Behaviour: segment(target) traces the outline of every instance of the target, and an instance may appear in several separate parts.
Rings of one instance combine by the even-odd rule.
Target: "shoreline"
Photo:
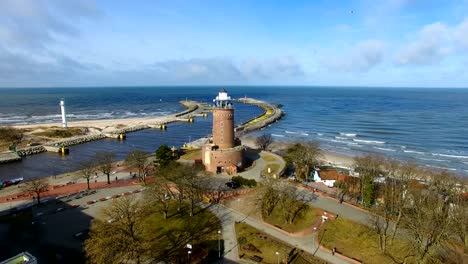
[[[354,159],[356,156],[347,155],[327,150],[322,150],[323,157],[320,159],[328,165],[338,166],[336,167],[352,168],[354,165]],[[286,141],[274,140],[269,149],[276,151],[286,150],[288,146],[290,146],[296,142],[288,142]],[[256,147],[254,140],[255,140],[255,137],[250,135],[245,135],[240,138],[243,145],[254,148]]]

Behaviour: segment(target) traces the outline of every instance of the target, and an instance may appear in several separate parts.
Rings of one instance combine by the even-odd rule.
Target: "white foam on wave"
[[[304,136],[309,136],[309,134],[307,133],[302,132],[301,135]]]
[[[457,171],[457,169],[455,168],[442,167],[438,166],[430,165],[425,165],[425,166],[438,169],[447,170],[453,171]]]
[[[300,132],[289,131],[287,130],[286,129],[285,133],[290,134],[300,134]]]
[[[437,159],[425,158],[419,157],[417,158],[421,160],[432,161],[445,162],[449,160]]]
[[[272,136],[277,137],[286,137],[284,135],[272,134],[271,133]]]
[[[421,154],[422,155],[426,153],[423,152],[411,150],[405,150],[407,149],[403,150],[403,152],[408,153]]]
[[[441,153],[431,153],[432,155],[437,156],[445,157],[454,158],[464,159],[468,159],[468,156],[458,155],[441,154],[439,154]]]
[[[321,133],[317,133],[318,136],[323,136],[323,134]]]
[[[385,151],[388,151],[395,152],[396,150],[388,148],[374,147],[373,148]]]
[[[352,140],[355,142],[367,144],[385,144],[385,142],[384,141],[370,140],[354,139]]]
[[[341,132],[339,133],[341,136],[350,137],[355,137],[358,135],[355,133],[347,133]]]
[[[338,136],[335,136],[335,139],[343,140],[347,140],[347,138]]]

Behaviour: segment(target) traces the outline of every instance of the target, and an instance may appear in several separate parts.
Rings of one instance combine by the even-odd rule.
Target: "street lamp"
[[[219,258],[221,258],[221,247],[220,240],[221,230],[218,230],[218,252]]]
[[[188,263],[190,263],[190,254],[192,253],[191,249],[192,251],[192,245],[191,244],[187,244],[186,247],[188,250],[187,255],[188,253]]]
[[[280,262],[280,257],[279,256],[280,254],[277,250],[275,253],[277,256],[277,263],[279,264]]]

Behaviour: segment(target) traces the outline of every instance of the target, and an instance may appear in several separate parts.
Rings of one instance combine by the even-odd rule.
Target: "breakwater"
[[[241,124],[236,127],[236,136],[240,136],[246,133],[257,130],[261,129],[275,122],[283,117],[285,113],[277,104],[273,104],[258,100],[252,99],[239,99],[236,101],[255,105],[263,110],[263,114],[253,118]]]
[[[21,160],[21,157],[46,152],[49,147],[67,147],[107,138],[116,138],[116,135],[134,132],[150,128],[159,128],[164,124],[187,121],[196,116],[203,116],[212,110],[208,104],[194,101],[181,101],[179,102],[187,108],[179,113],[159,118],[155,121],[144,124],[136,125],[120,128],[115,127],[105,132],[94,132],[91,134],[53,141],[43,145],[27,147],[18,149],[15,154],[9,152],[4,154],[0,160],[3,163]],[[281,118],[284,112],[276,105],[253,99],[250,99],[241,101],[244,103],[255,105],[263,110],[263,113],[241,124],[236,127],[236,133],[245,133],[263,128]]]

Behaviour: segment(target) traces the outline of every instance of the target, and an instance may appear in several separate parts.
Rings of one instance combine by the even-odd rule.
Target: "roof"
[[[351,176],[340,174],[335,170],[319,170],[318,173],[321,180],[333,180],[347,182]]]
[[[333,170],[320,170],[319,172],[318,170],[319,177],[323,180],[336,180],[338,179],[338,175],[337,171]]]
[[[226,89],[224,88],[223,88],[219,91],[222,93],[227,93]]]

